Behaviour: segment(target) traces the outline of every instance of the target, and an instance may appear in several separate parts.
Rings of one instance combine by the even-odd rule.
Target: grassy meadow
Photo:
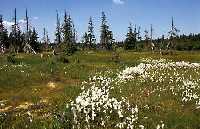
[[[116,53],[105,51],[80,51],[71,56],[54,56],[48,53],[34,55],[20,54],[14,56],[10,55],[0,55],[0,129],[57,129],[72,128],[111,129],[115,128],[140,129],[200,129],[200,52],[177,52],[172,55],[161,55],[158,53],[125,51],[118,51],[116,58]]]

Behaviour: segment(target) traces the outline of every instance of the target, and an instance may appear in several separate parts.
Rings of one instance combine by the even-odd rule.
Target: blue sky
[[[94,21],[96,37],[99,39],[100,26],[101,22],[100,19],[102,10],[103,12],[104,10],[108,18],[108,22],[111,26],[110,27],[114,34],[114,38],[117,40],[121,40],[125,38],[125,34],[126,34],[129,23],[135,24],[142,27],[142,32],[146,29],[150,29],[150,24],[153,24],[154,30],[154,37],[160,36],[163,34],[167,35],[170,25],[172,16],[174,17],[175,23],[178,29],[183,33],[187,34],[191,32],[194,33],[200,33],[200,1],[198,0],[1,0],[0,9],[0,14],[3,14],[4,18],[8,23],[12,21],[13,12],[15,7],[17,8],[17,12],[18,20],[23,21],[25,13],[25,9],[28,8],[29,14],[31,18],[31,24],[34,26],[41,36],[43,27],[47,28],[52,41],[54,38],[55,27],[56,21],[56,9],[60,14],[61,19],[63,19],[63,14],[65,9],[70,13],[72,17],[80,39],[82,35],[87,29],[87,24],[90,16],[92,16]]]

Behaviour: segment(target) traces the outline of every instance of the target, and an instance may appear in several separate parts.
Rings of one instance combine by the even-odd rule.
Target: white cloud
[[[8,29],[11,29],[12,25],[14,25],[14,22],[4,21],[3,22],[4,26]]]
[[[25,24],[26,22],[26,20],[22,19],[21,19],[17,22],[20,24]]]
[[[114,0],[112,1],[116,4],[124,4],[124,1],[122,0]]]
[[[34,20],[38,20],[40,18],[38,17],[33,17]]]
[[[14,22],[10,21],[12,22],[8,21],[3,21],[4,26],[10,31],[12,29],[12,25],[14,25]],[[23,19],[19,19],[21,20],[18,20],[18,24],[20,28],[24,27],[26,23],[27,22]]]

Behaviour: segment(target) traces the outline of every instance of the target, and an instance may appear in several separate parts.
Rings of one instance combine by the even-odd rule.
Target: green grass
[[[163,56],[157,53],[143,52],[134,52],[130,51],[126,52],[122,51],[118,52],[120,57],[117,63],[112,60],[113,54],[112,52],[102,51],[88,51],[84,52],[78,52],[68,58],[70,63],[63,63],[58,60],[59,57],[53,56],[44,56],[42,59],[39,54],[37,55],[32,55],[20,54],[15,56],[15,60],[17,60],[17,64],[13,64],[7,61],[7,55],[0,55],[0,101],[5,101],[3,106],[0,106],[0,110],[6,108],[4,107],[13,106],[7,110],[0,112],[0,128],[27,128],[25,127],[36,129],[53,128],[57,124],[52,116],[54,112],[62,113],[66,104],[75,98],[81,91],[81,82],[88,80],[88,77],[96,73],[109,70],[116,71],[121,70],[127,66],[135,66],[140,63],[139,59],[144,58],[151,58],[156,59],[163,58],[175,61],[181,61],[200,62],[200,52],[177,52],[173,55],[167,55]],[[157,85],[153,82],[145,83],[138,83],[133,81],[125,85],[121,94],[118,90],[112,92],[114,96],[118,97],[119,95],[128,97],[131,102],[141,105],[148,103],[152,109],[153,114],[143,109],[140,115],[152,117],[155,118],[145,121],[148,128],[152,128],[157,123],[153,123],[155,119],[162,119],[167,121],[168,128],[172,129],[177,128],[199,128],[200,117],[200,111],[193,111],[190,106],[181,108],[180,103],[168,93],[163,93],[164,95],[161,99],[155,95],[150,97],[145,97],[141,98],[141,91],[144,91],[147,85],[151,85],[153,87]],[[28,108],[22,109],[16,109],[17,106],[22,105],[26,102],[33,104],[28,106]],[[27,115],[27,110],[34,114],[33,122],[28,121],[30,116]],[[55,87],[51,88],[50,83],[54,83]],[[168,86],[168,84],[166,83],[161,86]],[[49,115],[49,117],[44,117],[44,114]],[[6,112],[6,116],[2,115]],[[131,94],[135,94],[132,97]]]

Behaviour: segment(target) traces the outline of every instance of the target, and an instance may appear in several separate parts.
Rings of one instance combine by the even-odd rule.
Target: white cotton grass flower
[[[182,93],[182,100],[183,102],[187,102],[193,100],[198,100],[196,102],[198,106],[199,99],[200,101],[200,96],[195,92],[196,88],[197,90],[198,84],[192,81],[188,80],[183,80],[183,84],[181,88],[180,86],[180,89],[183,90]]]
[[[165,126],[163,121],[160,121],[160,125],[159,123],[156,127],[156,129],[164,129],[164,125]]]
[[[112,124],[112,116],[115,116],[116,120],[115,122],[115,127],[120,129],[125,128],[129,129],[138,128],[144,129],[145,128],[143,124],[138,125],[140,108],[135,103],[135,107],[131,105],[126,97],[119,96],[119,98],[113,97],[111,91],[117,87],[120,94],[123,93],[123,85],[130,81],[135,81],[139,83],[147,82],[149,81],[156,85],[153,87],[151,87],[151,90],[147,90],[147,94],[145,91],[140,91],[148,96],[152,95],[156,93],[158,97],[162,96],[162,93],[168,91],[173,95],[180,98],[179,99],[182,103],[193,101],[195,100],[196,108],[200,108],[200,95],[194,90],[199,89],[200,79],[194,79],[195,76],[200,76],[199,69],[200,71],[200,64],[181,61],[182,62],[174,62],[170,60],[162,59],[157,60],[149,59],[142,59],[140,64],[134,67],[128,67],[121,71],[114,77],[106,76],[110,71],[104,74],[100,73],[90,77],[88,82],[82,82],[82,91],[70,105],[71,110],[73,113],[74,128],[84,127],[87,128],[92,128],[94,123],[94,122],[98,121],[100,126],[104,127],[111,122]],[[155,129],[162,129],[166,126],[163,121],[159,121]],[[190,70],[194,71],[195,75],[186,74]],[[147,110],[150,110],[150,106],[146,105],[143,107]],[[159,84],[165,83],[170,84],[167,86],[163,86]],[[147,120],[150,117],[145,117],[141,119]],[[145,89],[149,89],[148,87]],[[133,96],[133,94],[130,95]]]
[[[140,129],[144,129],[144,125],[139,125],[139,127]]]
[[[83,90],[80,94],[75,100],[75,101],[71,102],[71,109],[73,113],[74,123],[76,123],[76,125],[74,125],[74,128],[78,128],[78,126],[82,123],[79,123],[81,119],[86,122],[84,126],[89,127],[91,122],[97,119],[101,119],[101,124],[103,127],[110,122],[111,116],[110,117],[111,114],[116,115],[115,113],[117,113],[117,118],[123,118],[128,117],[131,119],[123,119],[126,120],[121,123],[119,122],[116,123],[116,127],[122,128],[126,126],[134,127],[134,122],[138,120],[138,108],[137,106],[133,107],[130,107],[130,105],[123,96],[120,100],[115,99],[117,98],[111,96],[110,91],[113,87],[112,88],[111,84],[114,80],[108,77],[103,76],[99,75],[100,76],[96,76],[90,77],[89,82],[84,82],[84,84],[89,84],[92,86],[88,89],[82,88]],[[125,114],[130,114],[130,116],[125,116]],[[126,110],[129,109],[131,110]],[[100,116],[98,115],[101,114]]]

